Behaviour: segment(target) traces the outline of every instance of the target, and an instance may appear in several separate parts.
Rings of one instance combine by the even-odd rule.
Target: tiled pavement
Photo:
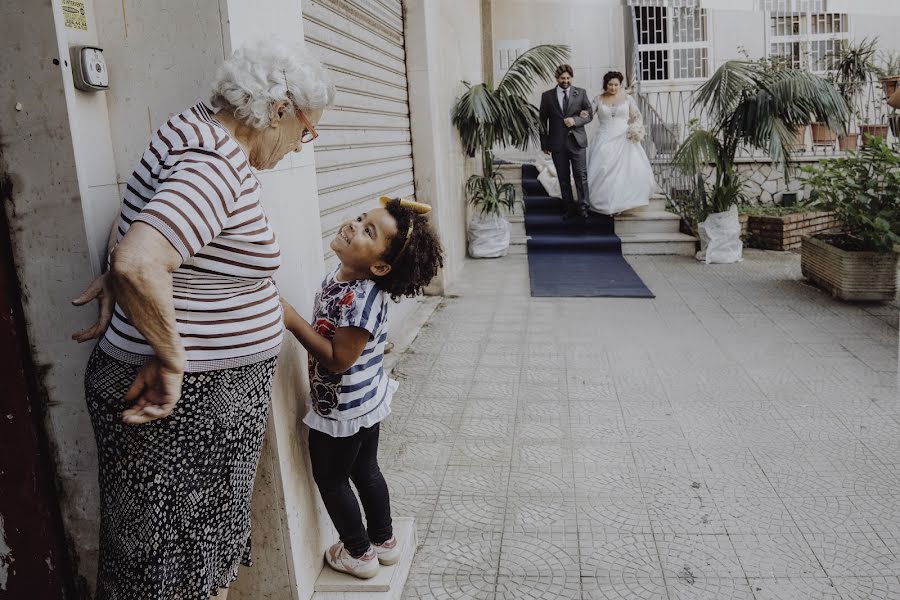
[[[381,460],[391,488],[394,515],[415,514],[421,545],[403,596],[408,599],[753,599],[900,599],[900,404],[897,397],[897,307],[843,305],[800,282],[798,256],[749,251],[744,264],[706,267],[684,257],[629,257],[657,299],[530,299],[525,257],[468,262],[458,289],[438,309],[394,371],[403,380],[390,418],[383,426]]]

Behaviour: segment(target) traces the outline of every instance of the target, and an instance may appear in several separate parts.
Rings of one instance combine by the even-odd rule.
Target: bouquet
[[[626,130],[626,138],[633,143],[640,143],[645,138],[645,130],[643,124],[639,121],[629,124]]]

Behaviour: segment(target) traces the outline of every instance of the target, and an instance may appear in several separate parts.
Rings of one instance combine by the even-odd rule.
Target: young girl
[[[388,489],[377,462],[379,423],[390,414],[390,402],[398,384],[384,373],[383,358],[387,332],[388,295],[392,300],[419,295],[442,267],[442,250],[437,237],[423,215],[430,211],[430,206],[410,201],[381,197],[382,206],[341,225],[330,245],[341,262],[327,277],[315,299],[313,325],[307,322],[284,299],[285,326],[308,351],[312,409],[303,420],[310,427],[309,449],[313,475],[326,508],[341,539],[327,550],[324,558],[333,569],[366,579],[378,574],[379,564],[396,564],[401,550],[393,535]],[[359,507],[348,481],[353,481],[365,512],[368,530],[364,527]]]

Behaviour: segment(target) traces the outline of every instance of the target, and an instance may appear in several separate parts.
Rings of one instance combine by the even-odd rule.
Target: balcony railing
[[[644,119],[647,133],[643,145],[653,166],[661,191],[671,199],[692,196],[696,186],[694,178],[683,174],[672,163],[672,158],[677,149],[689,134],[693,123],[703,127],[709,126],[708,120],[694,104],[694,90],[649,90],[645,84],[635,96]],[[889,141],[897,142],[900,131],[890,131],[889,120],[891,110],[885,102],[881,84],[876,80],[870,80],[855,100],[853,108],[854,115],[849,125],[850,136],[857,135],[868,125],[882,125],[888,129],[887,137]],[[813,140],[812,130],[807,126],[801,133],[796,142],[794,157],[801,160],[814,160],[843,154],[836,141]],[[742,148],[737,156],[739,160],[768,162],[770,158],[764,153],[748,148]]]

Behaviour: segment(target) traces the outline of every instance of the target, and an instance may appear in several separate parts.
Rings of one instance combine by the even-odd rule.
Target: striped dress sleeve
[[[145,205],[135,220],[143,222],[157,229],[187,261],[222,232],[234,210],[241,192],[241,181],[237,172],[225,157],[213,151],[203,148],[188,148],[180,155],[178,162],[166,171],[150,201]]]

